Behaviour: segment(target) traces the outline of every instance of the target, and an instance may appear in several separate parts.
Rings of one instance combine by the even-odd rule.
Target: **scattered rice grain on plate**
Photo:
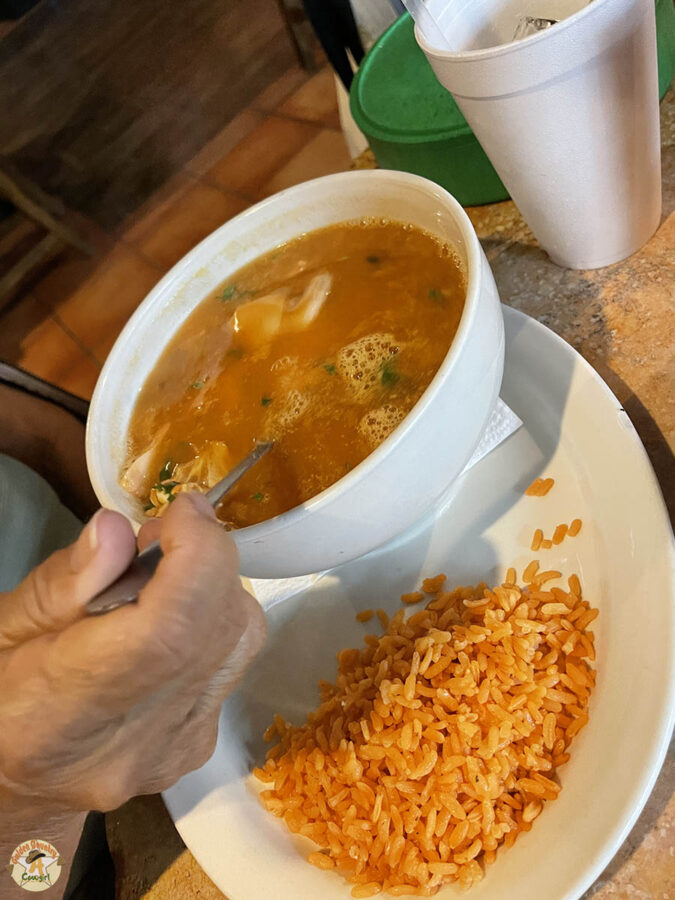
[[[533,552],[543,549],[551,549],[552,546],[561,544],[566,537],[575,537],[581,529],[582,525],[582,521],[576,517],[569,525],[562,523],[557,525],[551,539],[544,538],[542,529],[538,528],[534,531],[530,547]]]
[[[561,544],[569,530],[568,525],[564,523],[560,523],[555,529],[552,538],[552,543],[555,545]]]
[[[525,491],[526,496],[544,496],[548,493],[555,483],[553,478],[547,478],[543,479],[539,477],[532,482]]]
[[[366,623],[372,619],[374,615],[374,611],[371,609],[366,609],[357,613],[355,617],[358,622],[362,623]]]
[[[335,869],[353,884],[353,897],[371,897],[383,890],[392,896],[431,896],[448,880],[468,888],[482,878],[484,867],[495,860],[499,847],[512,845],[519,834],[530,829],[547,802],[558,796],[557,768],[569,760],[569,743],[588,720],[588,701],[595,682],[593,633],[587,629],[598,612],[582,599],[578,576],[568,578],[568,590],[547,586],[560,573],[540,570],[535,560],[523,572],[523,586],[514,586],[515,572],[501,585],[489,589],[485,584],[436,593],[406,620],[403,607],[391,618],[383,635],[366,635],[365,647],[340,651],[336,683],[320,682],[320,704],[303,725],[292,726],[276,715],[265,737],[278,741],[255,776],[266,783],[260,798],[268,810],[318,846],[308,859],[320,868]]]

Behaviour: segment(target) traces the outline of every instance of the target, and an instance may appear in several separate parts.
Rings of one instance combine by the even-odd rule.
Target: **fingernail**
[[[95,556],[99,546],[98,531],[98,523],[99,517],[103,510],[99,509],[84,527],[80,535],[73,548],[73,567],[75,571],[79,571],[88,566]]]
[[[92,517],[86,525],[85,529],[89,551],[94,551],[98,548],[99,540],[97,530],[97,521],[104,509],[99,509]]]

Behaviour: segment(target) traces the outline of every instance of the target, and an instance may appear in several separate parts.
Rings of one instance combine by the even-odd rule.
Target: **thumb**
[[[75,543],[51,555],[44,563],[37,567],[12,591],[0,594],[0,651],[48,632],[59,631],[82,616],[86,602],[116,579],[127,567],[134,555],[136,547],[133,531],[128,521],[121,514],[101,508],[85,527]]]

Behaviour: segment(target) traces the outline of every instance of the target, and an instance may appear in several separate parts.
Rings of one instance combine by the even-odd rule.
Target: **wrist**
[[[11,840],[10,830],[23,832],[42,825],[57,828],[67,823],[80,812],[52,802],[48,802],[42,797],[32,794],[0,774],[0,841]]]
[[[67,883],[70,869],[82,832],[85,819],[87,814],[82,812],[65,812],[40,815],[36,809],[27,809],[23,811],[7,812],[3,809],[0,815],[0,900],[9,899],[15,897],[16,886],[7,867],[16,848],[22,844],[37,841],[49,843],[57,850],[60,856],[61,870],[55,898],[60,897]]]

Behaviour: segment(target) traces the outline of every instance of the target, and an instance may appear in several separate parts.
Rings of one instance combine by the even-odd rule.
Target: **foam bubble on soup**
[[[370,444],[374,448],[384,441],[402,420],[406,413],[402,408],[386,405],[377,409],[367,412],[359,423],[359,430],[366,438]]]
[[[377,333],[367,335],[342,348],[338,354],[337,367],[339,374],[345,380],[356,399],[366,402],[373,391],[377,389],[388,364],[394,370],[394,358],[400,349],[394,336],[387,333]]]

